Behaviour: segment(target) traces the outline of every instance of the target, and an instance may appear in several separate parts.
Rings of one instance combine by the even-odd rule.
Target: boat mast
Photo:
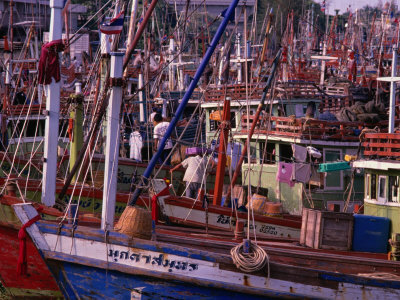
[[[98,131],[101,124],[101,121],[105,112],[107,101],[105,101],[106,93],[107,89],[109,85],[108,79],[109,77],[109,73],[107,73],[105,79],[104,85],[101,89],[105,91],[102,94],[98,111],[97,111],[95,120],[86,139],[85,140],[81,150],[75,163],[72,169],[68,175],[66,179],[63,187],[61,191],[58,196],[60,200],[63,198],[71,182],[74,175],[80,166],[80,165],[86,154],[86,150],[89,144],[92,140],[92,136]],[[158,0],[153,0],[150,5],[140,25],[132,43],[126,53],[124,59],[124,63],[123,70],[125,70],[128,64],[132,54],[146,26],[152,12],[153,11]]]
[[[128,204],[129,206],[133,206],[136,202],[140,195],[143,187],[149,178],[163,150],[168,139],[171,135],[174,129],[182,114],[184,109],[197,85],[197,84],[213,53],[229,21],[233,19],[234,12],[239,0],[233,0],[226,11],[222,14],[224,18],[221,23],[205,55],[196,72],[194,77],[181,101],[180,105],[178,107],[174,117],[171,121],[169,126],[163,138],[160,142],[158,150],[152,158],[142,177],[143,181],[139,187],[137,187],[133,195]]]
[[[215,184],[213,201],[213,205],[219,205],[220,207],[223,188],[223,184],[225,172],[225,168],[227,159],[226,155],[228,144],[228,138],[230,127],[230,99],[228,96],[224,101],[223,112],[223,116],[221,124],[220,137],[219,147],[218,154],[218,163],[217,167]]]
[[[255,115],[249,132],[240,157],[236,166],[231,182],[230,187],[227,192],[225,203],[229,201],[231,196],[231,192],[235,185],[240,172],[245,157],[247,153],[248,144],[249,144],[252,136],[258,123],[259,117],[264,107],[265,100],[268,92],[272,84],[273,79],[279,62],[282,51],[282,49],[280,49],[277,54],[272,65],[271,72],[263,92],[261,100],[259,104]]]
[[[52,78],[52,82],[48,85],[45,85],[46,95],[46,113],[45,132],[44,151],[43,174],[42,199],[42,203],[48,206],[53,206],[55,203],[55,187],[57,171],[57,154],[59,127],[60,90],[61,82],[56,82]],[[62,39],[62,19],[61,14],[64,2],[63,0],[50,0],[51,16],[49,38],[49,42]]]
[[[391,80],[390,93],[389,116],[389,124],[388,133],[394,133],[395,121],[395,112],[396,92],[396,82]],[[391,74],[392,78],[395,78],[397,73],[397,65],[398,53],[398,49],[394,44],[393,48],[392,67]]]
[[[110,80],[111,92],[109,104],[107,110],[107,129],[105,153],[105,169],[104,178],[103,199],[102,214],[101,229],[106,230],[113,230],[115,209],[117,182],[118,162],[119,151],[120,109],[123,95],[122,84],[123,59],[124,53],[120,52],[111,52],[111,61]]]

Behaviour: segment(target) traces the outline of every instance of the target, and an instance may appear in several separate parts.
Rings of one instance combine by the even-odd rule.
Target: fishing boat
[[[257,252],[260,259],[252,265],[242,254],[249,242],[245,242],[232,250],[231,254],[212,247],[181,246],[171,241],[166,242],[152,241],[142,238],[149,235],[149,215],[145,213],[139,233],[142,237],[138,238],[114,231],[114,214],[116,179],[116,167],[119,161],[112,159],[116,151],[114,146],[118,130],[118,119],[121,97],[121,86],[112,86],[108,123],[108,135],[102,221],[100,229],[75,224],[67,225],[38,220],[37,212],[30,203],[13,205],[16,213],[42,255],[58,283],[65,297],[73,299],[84,297],[104,298],[115,297],[138,297],[157,298],[162,297],[187,298],[188,295],[203,298],[227,297],[240,298],[290,297],[295,298],[333,298],[341,297],[347,299],[366,296],[378,299],[399,296],[399,281],[373,278],[357,274],[335,272],[270,262],[264,250],[253,242],[245,251]],[[238,2],[234,0],[230,5],[205,57],[188,89],[166,134],[161,141],[161,147],[152,159],[143,176],[143,184],[147,184],[152,170],[172,130],[197,83],[231,16]],[[112,57],[111,77],[118,78],[122,77],[122,54],[113,52]],[[141,189],[137,188],[126,212],[131,214],[133,206],[140,195]],[[54,193],[46,191],[44,202],[50,205],[54,202]],[[48,168],[56,168],[48,158]],[[128,222],[136,219],[124,218]],[[122,219],[122,226],[126,225]]]

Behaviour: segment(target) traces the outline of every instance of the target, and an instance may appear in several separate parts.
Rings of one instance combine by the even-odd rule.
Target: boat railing
[[[400,133],[385,133],[379,132],[377,133],[364,133],[362,140],[363,140],[362,145],[364,150],[363,152],[365,157],[385,157],[389,158],[391,157],[396,158],[400,158]]]
[[[312,99],[321,98],[322,94],[318,88],[316,87],[314,83],[309,82],[295,81],[289,82],[281,82],[277,84],[275,88],[276,98],[285,99],[295,99],[293,98]]]
[[[246,86],[243,84],[238,84],[232,85],[223,86],[219,89],[215,88],[209,89],[205,92],[205,102],[219,102],[223,101],[225,97],[229,97],[233,100],[241,100],[252,99],[257,100],[261,99],[263,91],[263,85],[254,85],[256,84],[248,85],[247,96],[246,98]]]
[[[32,115],[44,115],[44,112],[46,108],[46,103],[41,103],[43,104],[34,104],[30,105],[28,104],[24,104],[10,105],[7,110],[8,110],[7,114],[14,117]],[[65,101],[61,101],[60,106],[60,114],[63,115],[67,113],[68,111],[68,105]]]
[[[268,114],[264,114],[258,122],[255,130],[255,134],[265,134],[301,138],[325,140],[359,141],[359,135],[365,124],[361,122],[350,122],[328,121],[309,118],[295,118],[294,116],[288,117],[280,117],[274,116],[268,117]],[[242,133],[248,133],[248,121],[251,127],[254,120],[254,115],[244,115],[242,118]]]

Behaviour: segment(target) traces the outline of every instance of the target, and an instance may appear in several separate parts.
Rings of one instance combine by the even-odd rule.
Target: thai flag
[[[100,31],[105,34],[111,35],[112,34],[117,34],[121,33],[122,29],[123,29],[124,17],[123,11],[121,11],[118,15],[109,21],[104,23],[100,25]]]
[[[326,6],[326,1],[324,0],[321,5],[321,11],[324,12],[325,12]]]

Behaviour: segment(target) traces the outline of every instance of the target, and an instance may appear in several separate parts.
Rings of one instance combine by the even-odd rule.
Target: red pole
[[[223,184],[225,172],[225,167],[227,158],[226,157],[226,152],[230,127],[230,99],[226,98],[224,102],[223,111],[223,116],[221,124],[220,142],[219,147],[218,157],[218,161],[214,193],[213,205],[220,205],[221,203]]]

